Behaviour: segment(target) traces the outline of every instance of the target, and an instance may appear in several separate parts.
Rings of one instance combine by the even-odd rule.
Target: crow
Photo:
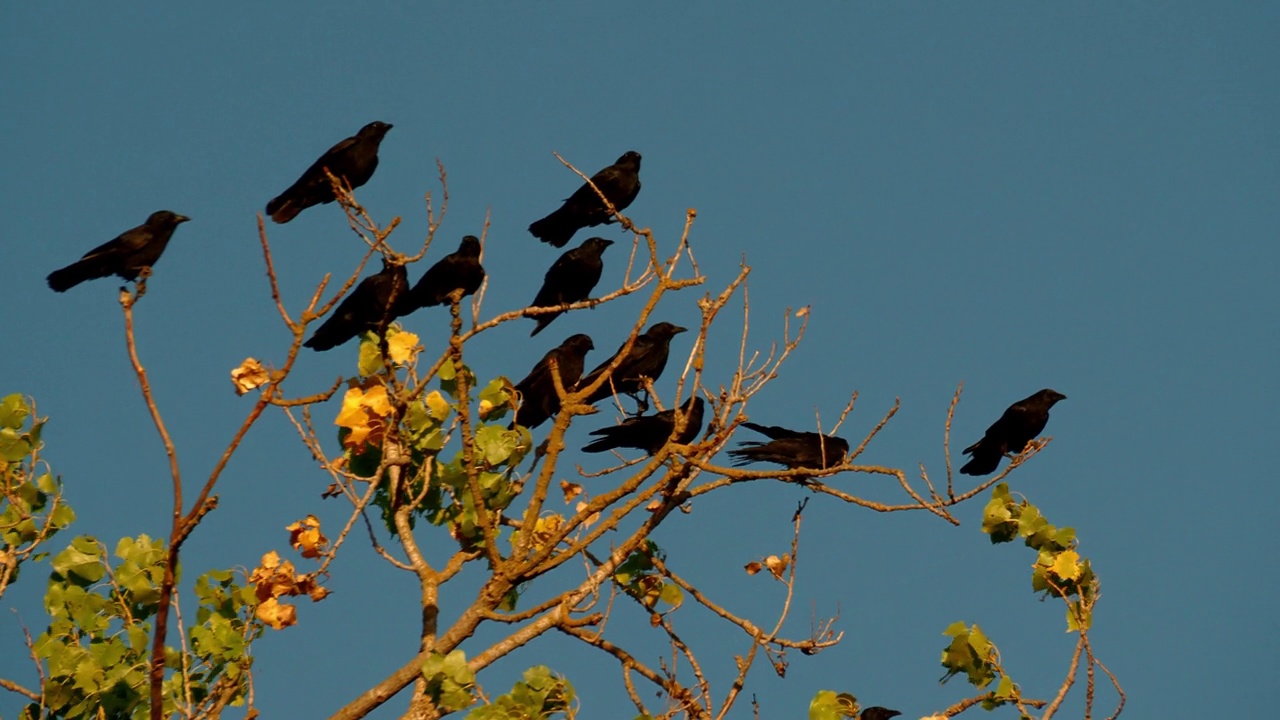
[[[862,710],[859,716],[859,720],[888,720],[903,713],[878,706],[872,706]]]
[[[407,299],[408,281],[404,265],[390,263],[384,258],[382,271],[363,279],[303,345],[316,351],[326,351],[342,344],[364,331],[372,331],[383,334],[391,320],[403,314],[402,310]]]
[[[477,236],[468,235],[463,238],[457,251],[446,256],[429,268],[409,292],[409,304],[405,314],[419,308],[451,303],[450,294],[462,289],[461,297],[475,294],[485,278],[485,272],[480,263],[481,245]]]
[[[564,247],[578,229],[615,222],[610,213],[591,184],[584,184],[565,200],[560,208],[529,226],[530,233],[542,241],[557,247]],[[641,155],[634,151],[627,151],[614,164],[601,170],[591,177],[591,181],[609,200],[617,211],[621,212],[633,202],[641,188],[639,174]]]
[[[95,248],[87,253],[79,260],[48,275],[47,280],[49,287],[56,292],[63,292],[87,280],[117,275],[128,281],[135,281],[144,269],[152,267],[160,258],[177,226],[191,218],[164,209],[151,214],[144,224],[124,232],[114,239]]]
[[[562,385],[566,392],[572,392],[575,384],[582,375],[585,355],[595,347],[591,338],[584,334],[575,334],[544,355],[526,377],[515,386],[521,398],[516,418],[520,424],[530,429],[535,428],[559,412],[561,405],[560,398],[556,392],[551,369],[551,359],[556,358]]]
[[[686,417],[684,430],[676,437],[672,438],[676,421],[674,408],[651,415],[630,417],[618,425],[593,430],[590,434],[601,437],[581,449],[588,453],[597,453],[619,448],[634,448],[643,450],[650,455],[655,455],[670,441],[680,444],[687,444],[697,436],[703,426],[704,400],[695,394],[684,406],[681,411]]]
[[[577,248],[567,251],[558,258],[547,272],[542,286],[530,307],[551,307],[586,300],[599,281],[603,270],[602,254],[613,241],[593,236]],[[538,323],[530,335],[534,337],[562,313],[554,312],[530,317]]]
[[[818,433],[794,431],[776,426],[765,426],[747,422],[743,426],[769,437],[770,442],[750,441],[740,443],[740,449],[730,450],[729,455],[735,459],[734,465],[739,467],[755,462],[769,462],[783,465],[790,469],[805,468],[826,468],[838,465],[849,450],[848,442],[839,437],[822,435]]]
[[[612,373],[611,377],[593,392],[584,402],[591,404],[612,396],[614,390],[621,394],[635,394],[644,388],[641,378],[647,377],[656,382],[663,372],[668,359],[670,343],[675,334],[685,332],[686,328],[662,321],[652,326],[636,338],[629,353]],[[579,382],[577,388],[584,388],[594,382],[618,356],[621,351],[621,346],[618,351]]]
[[[275,223],[287,223],[305,209],[320,204],[332,203],[336,198],[331,183],[325,173],[325,169],[354,189],[367,183],[378,166],[378,149],[385,135],[394,126],[378,121],[365,125],[355,136],[347,138],[333,146],[318,159],[287,189],[267,204],[266,211]]]
[[[1047,424],[1050,407],[1067,396],[1050,389],[1046,388],[1010,406],[997,421],[987,429],[982,439],[962,451],[972,458],[960,469],[960,473],[977,476],[988,475],[995,472],[1002,457],[1007,453],[1020,454],[1029,441],[1037,437]]]

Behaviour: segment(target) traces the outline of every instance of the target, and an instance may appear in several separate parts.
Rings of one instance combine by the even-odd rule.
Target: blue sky
[[[1104,585],[1093,645],[1128,690],[1131,717],[1179,717],[1210,702],[1219,716],[1256,717],[1278,704],[1275,603],[1280,587],[1265,555],[1280,504],[1268,449],[1276,436],[1277,238],[1280,234],[1280,8],[1267,3],[827,4],[812,9],[773,4],[422,4],[409,10],[323,1],[190,7],[9,4],[0,10],[6,352],[0,355],[1,391],[31,394],[48,417],[47,454],[82,518],[74,529],[109,541],[131,533],[168,534],[166,461],[128,368],[114,281],[98,281],[55,296],[43,277],[164,207],[187,215],[137,312],[141,351],[189,478],[207,473],[251,403],[232,394],[226,374],[247,355],[278,362],[289,339],[272,307],[255,233],[255,214],[325,148],[374,119],[393,123],[377,174],[358,196],[378,218],[404,217],[395,239],[408,249],[425,233],[422,193],[435,187],[435,158],[448,167],[451,202],[434,259],[493,214],[486,254],[489,315],[529,302],[556,253],[524,230],[578,184],[550,155],[557,151],[589,173],[631,148],[643,153],[643,191],[628,213],[673,248],[687,206],[700,211],[691,242],[712,289],[729,281],[744,253],[752,273],[753,343],[762,348],[779,333],[784,308],[812,306],[808,338],[777,381],[751,404],[753,420],[798,427],[835,416],[855,388],[862,397],[843,434],[858,439],[899,396],[904,408],[864,457],[865,461],[942,472],[942,426],[951,392],[964,381],[952,450],[974,441],[1008,404],[1048,385],[1070,396],[1053,411],[1051,447],[1011,479],[1053,522],[1074,526]],[[990,545],[979,529],[983,499],[959,508],[960,529],[922,513],[878,515],[815,497],[807,512],[794,634],[839,607],[845,643],[817,657],[794,657],[785,681],[761,669],[753,686],[766,717],[801,717],[814,691],[831,687],[917,717],[962,697],[963,687],[937,687],[943,628],[957,619],[982,624],[1028,696],[1051,696],[1071,652],[1060,609],[1029,594],[1029,549]],[[258,643],[257,699],[266,716],[323,717],[403,663],[416,645],[415,583],[354,543],[335,567],[332,598],[301,610],[301,626]],[[284,524],[312,512],[333,524],[344,516],[283,417],[273,414],[253,431],[219,488],[222,502],[184,549],[186,571],[255,563],[262,551],[285,546]],[[661,529],[675,566],[762,622],[772,617],[778,589],[740,572],[742,563],[785,548],[798,488],[751,483]],[[296,310],[323,274],[348,272],[362,252],[332,205],[270,230],[286,300]],[[519,376],[571,331],[593,335],[599,360],[619,344],[638,300],[563,317],[536,339],[519,323],[478,340],[477,374]],[[532,645],[481,681],[497,692],[525,666],[545,662],[577,684],[585,717],[630,717],[615,669],[555,637]],[[40,575],[31,572],[5,597],[0,675],[21,677],[19,619],[39,630]],[[744,644],[690,607],[674,616],[722,684]],[[353,368],[354,348],[303,356],[289,386],[296,395],[319,389]],[[665,300],[654,318],[690,325],[697,313],[692,292]],[[445,333],[444,312],[419,312],[406,325],[428,339]],[[901,495],[871,476],[836,480],[875,500]],[[660,651],[638,618],[616,624],[654,659]],[[737,353],[729,321],[711,362]],[[622,254],[613,248],[602,285],[619,281]],[[464,590],[444,601],[446,617],[471,597]],[[405,704],[397,697],[374,716],[397,717]],[[12,695],[0,696],[0,716],[15,714]]]

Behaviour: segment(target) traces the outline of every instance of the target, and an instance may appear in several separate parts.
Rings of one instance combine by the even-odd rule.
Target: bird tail
[[[965,452],[972,450],[972,458],[958,471],[962,474],[977,476],[989,475],[995,472],[999,465],[1002,454],[989,452],[985,452],[976,445]]]
[[[286,198],[282,195],[277,197],[270,201],[266,207],[266,211],[273,221],[279,224],[283,224],[290,221],[298,215],[301,209],[291,200]]]
[[[749,447],[745,447],[741,449],[729,450],[728,453],[733,460],[733,467],[742,467],[751,463],[764,460],[766,458],[760,457],[760,449],[754,445]]]
[[[562,207],[543,218],[531,224],[528,229],[531,234],[543,242],[558,248],[566,245],[579,228],[564,214],[564,208]]]
[[[351,336],[344,336],[344,334],[336,331],[327,325],[323,325],[314,332],[311,338],[304,342],[303,346],[318,352],[326,351],[345,343]]]
[[[110,272],[102,273],[89,262],[79,261],[49,274],[47,280],[49,287],[56,292],[64,292],[77,285],[88,280],[108,276]]]
[[[531,333],[531,337],[535,336],[538,334],[556,318],[561,314],[559,313],[550,313],[545,315],[529,316],[537,322],[535,329]]]
[[[604,452],[621,447],[616,438],[613,437],[611,433],[606,433],[599,430],[591,433],[592,435],[601,434],[605,436],[592,442],[581,449],[587,453],[599,453]],[[604,432],[614,428],[602,428]]]

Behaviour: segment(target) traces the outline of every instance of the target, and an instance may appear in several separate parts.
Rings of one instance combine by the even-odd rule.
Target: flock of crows
[[[405,266],[383,259],[383,270],[362,280],[303,345],[319,352],[331,349],[366,331],[383,333],[390,322],[422,308],[453,303],[477,291],[485,278],[478,237],[467,235],[457,250],[433,265],[410,287]],[[695,393],[681,409],[683,429],[674,437],[679,422],[674,408],[646,416],[647,404],[638,400],[646,379],[656,383],[665,368],[672,338],[687,328],[660,321],[641,334],[607,379],[584,400],[590,405],[622,393],[635,398],[640,408],[639,414],[590,434],[600,437],[582,449],[590,453],[633,447],[653,455],[669,442],[689,444],[702,430],[705,401]],[[266,205],[267,214],[277,223],[287,223],[307,208],[337,199],[327,172],[355,189],[369,181],[377,167],[379,146],[392,125],[374,121],[325,152],[290,187]],[[87,280],[117,275],[130,282],[150,274],[178,225],[190,218],[163,209],[150,215],[145,223],[88,252],[81,259],[48,275],[49,288],[61,293]],[[572,193],[557,210],[529,225],[530,234],[557,248],[564,247],[578,230],[616,221],[592,185],[619,211],[628,207],[640,192],[640,154],[630,150]],[[520,397],[516,420],[532,430],[560,412],[560,401],[551,372],[553,358],[566,391],[591,386],[615,362],[622,349],[584,376],[584,356],[595,347],[589,336],[576,333],[547,353],[516,387]],[[587,299],[603,273],[602,255],[613,241],[594,236],[560,256],[551,266],[531,307],[544,309],[528,316],[537,323],[531,335],[537,335],[570,305]],[[1018,453],[1045,428],[1051,406],[1066,396],[1046,388],[1010,406],[978,442],[962,451],[972,457],[959,471],[971,475],[991,475],[1006,454]],[[769,441],[749,441],[728,452],[737,466],[768,461],[792,469],[823,469],[839,465],[850,449],[844,438],[746,422],[745,426],[767,437]]]

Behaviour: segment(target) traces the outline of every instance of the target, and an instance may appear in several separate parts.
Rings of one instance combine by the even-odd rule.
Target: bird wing
[[[810,433],[795,431],[778,426],[765,426],[750,422],[744,422],[744,426],[765,436],[775,440],[785,439],[802,438]]]

